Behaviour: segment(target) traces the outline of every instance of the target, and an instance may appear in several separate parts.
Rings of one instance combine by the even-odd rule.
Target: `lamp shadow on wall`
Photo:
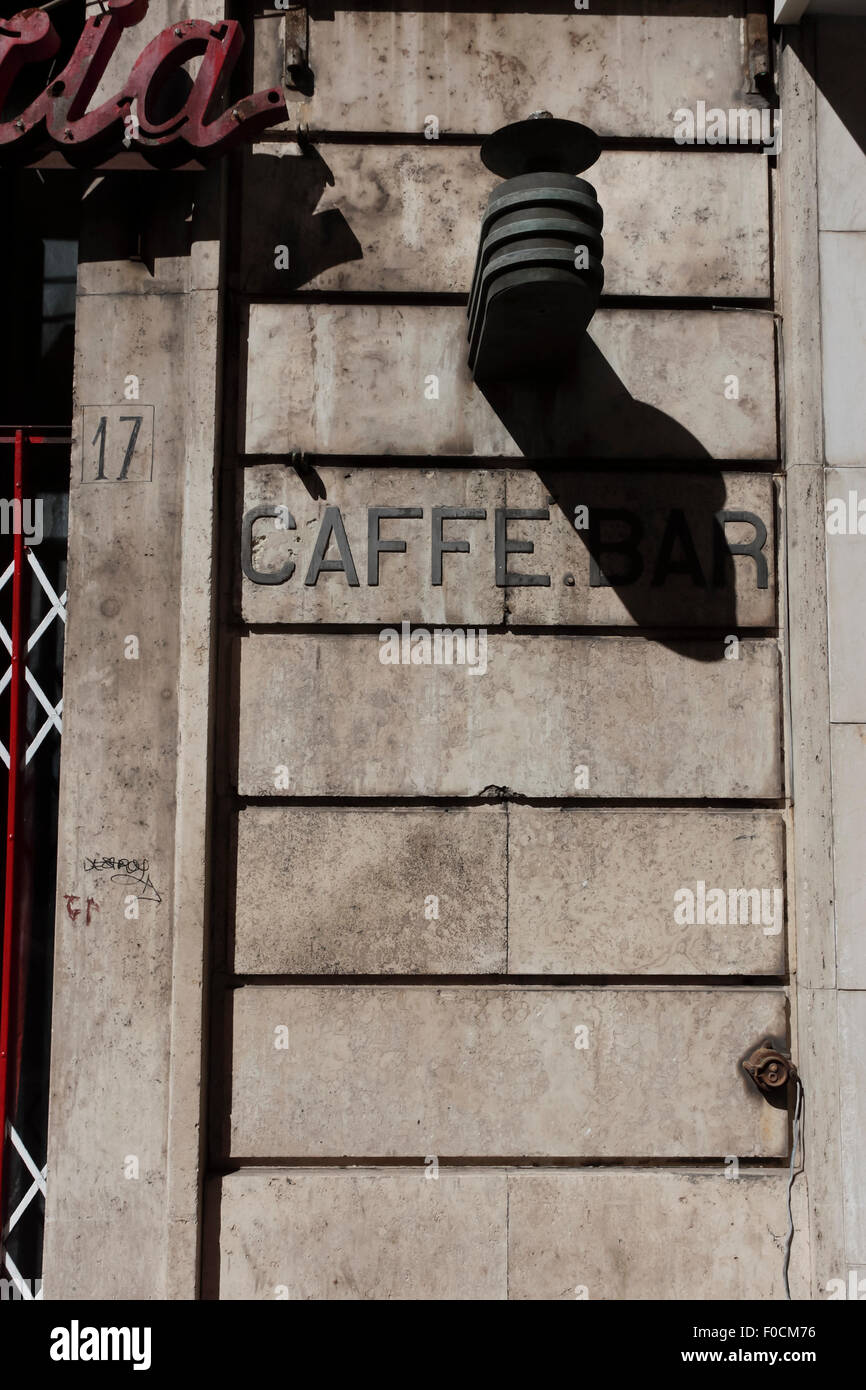
[[[719,661],[726,656],[725,636],[738,634],[734,563],[718,513],[725,508],[726,488],[721,470],[704,465],[711,457],[696,437],[666,413],[634,398],[591,338],[584,336],[571,368],[557,380],[528,379],[475,382],[527,460],[538,460],[535,470],[549,492],[549,505],[557,505],[573,526],[577,507],[614,511],[622,504],[611,500],[610,474],[628,475],[626,508],[636,521],[610,519],[605,532],[591,527],[575,531],[639,628],[659,630],[654,640],[695,661]],[[665,543],[657,536],[653,547],[646,522],[660,515],[668,517],[669,532]],[[639,563],[622,549],[631,535],[633,542],[642,531],[640,573],[629,575]],[[664,629],[683,630],[683,626],[701,632],[701,643],[664,636]],[[551,576],[552,583],[563,582],[563,576]]]

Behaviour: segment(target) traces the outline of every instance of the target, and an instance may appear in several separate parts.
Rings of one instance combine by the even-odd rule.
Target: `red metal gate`
[[[62,451],[59,463],[68,460],[69,437],[61,428],[0,428],[0,461],[6,497],[1,500],[4,550],[0,588],[0,639],[10,661],[0,680],[6,729],[0,723],[0,757],[7,768],[4,897],[0,983],[0,1205],[0,1277],[18,1298],[41,1298],[41,1239],[44,1214],[50,1003],[50,959],[52,955],[56,824],[57,753],[62,726],[62,634],[66,615],[65,528],[53,495],[51,560],[37,556],[36,548],[44,542],[45,470],[40,466]]]

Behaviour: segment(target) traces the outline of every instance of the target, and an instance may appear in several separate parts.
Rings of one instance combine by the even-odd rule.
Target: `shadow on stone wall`
[[[525,378],[476,384],[546,488],[550,506],[558,506],[573,527],[576,507],[586,506],[592,522],[575,533],[592,557],[596,583],[612,585],[634,622],[664,644],[695,660],[722,660],[726,653],[725,637],[737,631],[735,566],[719,516],[726,508],[724,475],[697,438],[663,411],[634,398],[592,339],[584,334],[571,364],[558,380]],[[241,218],[248,276],[254,275],[257,293],[280,295],[300,289],[326,269],[363,257],[363,249],[341,210],[315,211],[326,186],[334,186],[333,174],[319,153],[308,146],[301,156],[245,153]],[[81,261],[139,258],[153,275],[156,258],[188,255],[192,237],[217,236],[218,199],[207,196],[207,173],[118,174],[94,187],[83,203],[88,214],[82,234]],[[323,496],[323,482],[309,462],[291,460],[311,495]],[[273,248],[288,247],[289,269],[276,268]],[[240,382],[246,381],[246,334],[241,332]],[[698,631],[702,642],[679,640],[684,629]],[[252,240],[262,249],[263,264],[249,252]],[[573,576],[551,576],[553,584],[573,582]],[[646,352],[655,350],[648,335]]]
[[[536,471],[548,490],[551,505],[558,505],[572,525],[577,506],[586,506],[595,523],[577,532],[605,580],[612,585],[637,625],[650,628],[681,627],[687,615],[689,627],[721,629],[720,635],[699,648],[671,640],[663,643],[696,660],[723,660],[726,635],[737,632],[734,564],[718,514],[725,509],[726,487],[719,469],[699,467],[711,455],[689,431],[659,409],[635,399],[590,337],[584,336],[571,368],[557,381],[528,380],[476,383],[526,458],[539,460]],[[652,547],[645,547],[648,518],[666,517]],[[670,462],[696,463],[700,471],[670,471]],[[628,470],[627,495],[614,479]],[[762,518],[769,529],[771,518]]]
[[[866,103],[863,92],[863,74],[866,63],[866,19],[858,16],[836,16],[822,15],[817,30],[817,44],[801,43],[798,47],[798,55],[823,96],[861,149],[866,153]]]
[[[244,249],[241,291],[279,295],[305,286],[326,270],[364,257],[363,249],[342,212],[335,208],[315,212],[326,186],[334,186],[334,175],[318,151],[306,144],[302,155],[244,154],[242,222],[241,233]],[[287,247],[289,267],[277,268],[275,247]]]
[[[82,201],[82,222],[79,247],[79,263],[93,263],[130,260],[142,262],[154,277],[156,259],[188,256],[193,241],[217,240],[220,236],[219,201],[216,192],[217,172],[185,172],[179,171],[112,172],[101,178],[98,174]]]

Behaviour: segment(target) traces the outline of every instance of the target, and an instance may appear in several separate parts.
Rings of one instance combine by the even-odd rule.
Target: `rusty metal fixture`
[[[795,1079],[797,1075],[796,1069],[790,1058],[778,1050],[774,1045],[772,1039],[766,1039],[742,1063],[744,1069],[761,1092],[767,1096],[776,1096],[789,1081]]]
[[[603,215],[593,186],[576,175],[597,160],[601,148],[597,136],[585,126],[538,111],[528,119],[496,130],[480,147],[483,164],[506,180],[488,198],[468,306],[469,365],[477,379],[556,374],[567,370],[581,337],[595,310],[603,284]]]

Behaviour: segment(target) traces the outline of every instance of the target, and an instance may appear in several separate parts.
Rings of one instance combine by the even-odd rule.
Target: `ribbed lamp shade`
[[[484,218],[468,308],[469,365],[476,379],[560,374],[567,369],[581,336],[595,311],[603,285],[602,212],[593,186],[576,175],[599,157],[598,137],[583,125],[538,114],[546,118],[532,118],[502,128],[483,141],[480,158],[491,171],[507,176],[505,181],[490,195]]]

